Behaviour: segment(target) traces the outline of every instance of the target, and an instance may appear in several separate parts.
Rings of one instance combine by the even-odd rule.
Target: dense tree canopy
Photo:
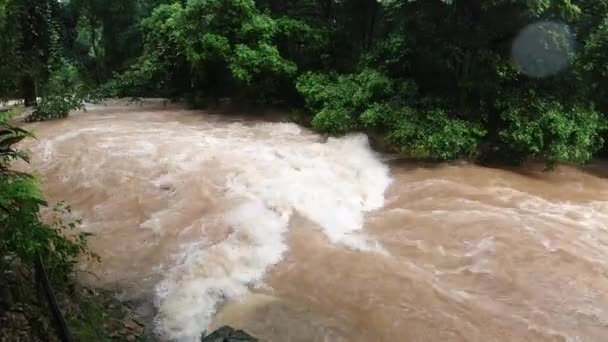
[[[607,134],[608,92],[608,0],[348,0],[81,0],[57,1],[0,0],[0,78],[0,98],[40,99],[40,118],[61,116],[79,105],[79,100],[89,90],[96,88],[105,96],[158,96],[187,99],[198,105],[226,96],[242,101],[305,108],[313,128],[333,135],[363,130],[383,139],[385,146],[413,156],[434,159],[469,158],[519,163],[531,158],[554,162],[585,162],[601,151]]]

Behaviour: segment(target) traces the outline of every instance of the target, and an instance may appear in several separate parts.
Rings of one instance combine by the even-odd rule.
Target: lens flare
[[[573,55],[575,42],[574,37],[570,29],[567,25],[560,23],[547,21],[543,21],[528,25],[522,30],[515,39],[512,46],[512,60],[522,73],[535,78],[543,78],[554,75],[564,70],[570,65]]]

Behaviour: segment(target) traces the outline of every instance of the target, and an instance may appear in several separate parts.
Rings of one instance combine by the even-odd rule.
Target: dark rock
[[[163,184],[159,186],[159,189],[165,191],[174,191],[174,187],[170,184]]]
[[[4,312],[0,316],[0,341],[5,342],[38,342],[42,341],[38,336],[40,332],[37,329],[32,323],[28,317],[28,315],[34,315],[35,311],[33,308],[20,304],[16,304],[11,310]],[[55,339],[47,339],[53,341]]]
[[[0,288],[0,309],[6,310],[13,306],[14,302],[14,298],[10,288],[7,286],[3,286],[1,287]]]
[[[223,326],[217,330],[206,337],[204,336],[202,337],[201,342],[256,342],[259,340],[240,330],[236,330],[228,326]]]

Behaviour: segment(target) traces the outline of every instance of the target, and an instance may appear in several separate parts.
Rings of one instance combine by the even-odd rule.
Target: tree
[[[604,92],[606,48],[605,17],[608,12],[608,3],[604,0],[573,1],[569,0],[417,0],[359,0],[347,1],[325,0],[230,0],[147,0],[141,2],[140,13],[147,17],[141,21],[143,52],[130,69],[110,83],[116,94],[157,95],[195,99],[202,97],[230,97],[307,107],[313,128],[334,134],[343,134],[353,130],[373,131],[389,145],[405,153],[436,159],[473,158],[520,163],[529,158],[540,158],[552,162],[585,162],[603,145],[607,104]],[[376,86],[383,89],[380,95],[374,91]],[[555,152],[569,150],[573,153]]]
[[[71,14],[72,26],[69,28],[75,42],[73,58],[81,62],[81,71],[91,80],[98,85],[110,79],[114,72],[124,71],[133,61],[140,52],[140,34],[137,27],[139,20],[139,9],[137,0],[71,0],[67,6]]]
[[[277,43],[280,37],[293,35],[296,30],[307,31],[306,25],[300,22],[275,19],[259,10],[253,0],[233,0],[229,1],[209,0],[192,0],[183,5],[179,2],[160,6],[154,10],[151,16],[142,22],[145,40],[145,52],[127,75],[131,77],[148,77],[147,82],[122,77],[123,84],[149,84],[153,75],[171,75],[184,73],[182,63],[186,63],[189,70],[189,78],[180,80],[188,85],[179,88],[189,88],[193,92],[216,98],[230,94],[237,94],[247,97],[272,97],[280,88],[280,84],[289,84],[297,69],[296,64],[283,56]],[[155,69],[155,72],[137,72],[145,69]]]
[[[37,89],[47,75],[47,64],[50,60],[53,52],[52,38],[56,31],[56,24],[53,19],[57,12],[58,4],[53,0],[30,1],[20,0],[2,0],[3,18],[0,28],[0,35],[1,59],[0,76],[3,80],[2,94],[4,98],[18,96],[22,98],[27,106],[36,105]]]

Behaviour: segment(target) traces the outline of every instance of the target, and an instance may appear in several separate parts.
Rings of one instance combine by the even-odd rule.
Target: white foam
[[[157,288],[157,305],[159,312],[156,318],[158,331],[167,338],[180,341],[197,341],[202,331],[206,329],[214,314],[218,304],[225,300],[237,298],[247,293],[247,286],[259,282],[267,267],[280,261],[286,247],[282,237],[287,228],[288,216],[268,209],[262,203],[253,201],[244,203],[225,215],[234,232],[227,240],[212,246],[205,246],[202,241],[186,245],[169,272]]]
[[[221,118],[209,118],[192,125],[164,119],[152,116],[115,119],[100,126],[94,115],[89,121],[81,120],[77,128],[61,135],[51,137],[37,147],[43,153],[46,168],[70,168],[59,174],[69,174],[70,184],[87,184],[102,194],[107,188],[106,179],[134,187],[136,197],[149,195],[164,199],[165,207],[152,209],[141,207],[142,218],[137,227],[154,233],[159,243],[176,235],[182,245],[174,259],[163,261],[164,279],[156,288],[157,330],[164,338],[177,341],[198,341],[202,332],[206,330],[219,304],[246,294],[250,286],[260,286],[262,277],[269,267],[279,262],[287,247],[284,240],[291,215],[296,212],[317,224],[330,241],[356,249],[382,251],[382,247],[362,232],[364,213],[384,205],[384,193],[391,181],[388,168],[370,148],[366,136],[359,134],[330,139],[325,143],[319,143],[319,138],[294,124],[274,123],[247,125],[237,122],[222,122]],[[120,196],[111,196],[94,206],[101,217],[111,215],[121,203],[132,205],[138,198],[130,199],[130,193]],[[62,146],[80,146],[86,141],[86,152],[59,156]],[[103,221],[91,225],[103,228]],[[213,235],[208,242],[206,233]]]
[[[370,247],[353,234],[362,229],[364,212],[380,208],[384,202],[384,191],[390,183],[387,167],[379,162],[368,147],[366,136],[354,135],[340,139],[329,139],[328,144],[313,144],[302,150],[296,151],[287,151],[268,146],[259,151],[257,146],[245,149],[245,153],[250,153],[256,167],[245,168],[231,177],[227,187],[234,193],[260,199],[270,207],[295,209],[302,215],[319,225],[330,240],[336,243],[343,243],[356,248]]]
[[[163,198],[167,206],[150,212],[142,209],[142,220],[137,227],[154,232],[158,240],[178,236],[178,243],[183,243],[174,259],[163,261],[164,279],[156,288],[157,330],[164,338],[177,341],[198,341],[202,332],[207,329],[219,304],[246,294],[250,286],[260,286],[263,275],[269,267],[279,262],[287,247],[284,240],[291,215],[296,212],[317,224],[330,241],[356,249],[382,251],[382,247],[362,232],[364,212],[380,208],[384,202],[384,193],[391,181],[388,168],[369,147],[367,137],[363,135],[351,135],[319,143],[318,137],[290,123],[246,125],[209,120],[190,125],[173,122],[154,122],[152,117],[145,120],[146,124],[116,121],[99,126],[99,120],[81,121],[77,129],[48,139],[45,144],[39,145],[46,168],[65,168],[70,164],[69,181],[73,184],[86,184],[103,192],[107,187],[104,180],[112,179]],[[95,205],[100,216],[111,215],[119,203],[132,204],[127,194],[121,198],[111,197]],[[216,237],[212,242],[205,240],[205,223],[215,222],[229,235]],[[88,153],[72,154],[57,158],[62,145],[79,146],[84,139]],[[204,216],[191,218],[193,212]],[[93,225],[103,228],[103,221]],[[196,201],[202,201],[198,209]]]
[[[242,296],[250,285],[257,285],[268,267],[279,262],[286,246],[283,240],[291,214],[296,211],[317,224],[332,242],[341,243],[353,248],[380,251],[381,247],[359,232],[363,225],[363,213],[383,206],[383,193],[390,182],[388,170],[371,151],[364,136],[356,135],[338,139],[330,139],[327,144],[310,143],[293,145],[267,144],[248,144],[227,150],[223,160],[226,168],[232,171],[227,177],[226,185],[228,197],[248,199],[241,205],[223,216],[234,232],[229,238],[211,247],[198,243],[191,244],[180,255],[177,263],[157,288],[159,313],[157,318],[158,330],[167,338],[180,341],[196,341],[210,322],[219,303]],[[283,123],[281,131],[293,134],[300,130],[288,129]]]

